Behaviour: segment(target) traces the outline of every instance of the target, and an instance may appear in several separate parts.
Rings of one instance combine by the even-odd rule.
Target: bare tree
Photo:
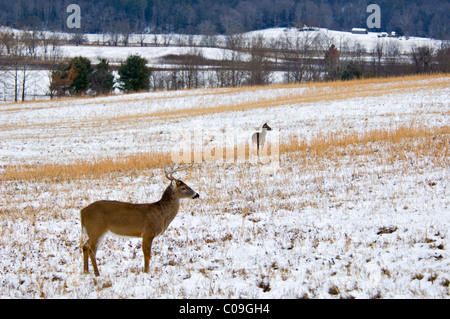
[[[120,32],[123,45],[124,46],[128,46],[130,38],[131,33],[131,29],[129,24],[128,21],[123,21],[125,22],[120,23],[118,27],[119,31]]]
[[[11,54],[11,48],[14,46],[15,42],[15,36],[13,32],[5,31],[0,34],[0,41],[2,45],[6,50],[6,54],[8,55]]]
[[[312,59],[314,54],[314,48],[313,44],[314,38],[310,33],[306,32],[292,39],[286,35],[282,42],[281,49],[286,69],[284,75],[286,83],[299,83],[315,79],[317,71],[317,67],[315,67],[314,60]]]
[[[416,72],[419,73],[428,73],[432,71],[432,66],[434,58],[435,49],[431,46],[413,46],[411,49],[412,57],[416,67]]]
[[[155,33],[153,36],[153,45],[156,47],[158,47],[159,42],[158,42],[159,40],[157,35]]]
[[[29,32],[25,31],[22,34],[20,39],[25,47],[27,51],[26,53],[28,57],[35,58],[38,54],[40,38],[38,32],[34,31]]]
[[[61,36],[56,33],[55,33],[49,36],[49,42],[48,42],[51,47],[51,51],[55,52],[59,47],[62,41],[62,40]],[[55,56],[51,54],[50,57]]]
[[[226,50],[223,51],[223,56],[219,67],[216,71],[216,79],[218,87],[237,87],[242,85],[245,77],[245,73],[243,66],[244,60],[243,56],[244,44],[245,40],[242,34],[231,34],[226,36],[225,40]]]
[[[39,46],[40,38],[38,32],[34,31],[30,32],[23,32],[19,40],[22,44],[22,49],[21,47],[23,57],[20,68],[22,72],[21,71],[22,87],[22,91],[21,100],[25,101],[27,85],[33,76],[34,72],[31,72],[31,64],[40,54],[41,46]]]
[[[377,76],[380,76],[380,74],[382,67],[382,59],[385,52],[385,48],[384,50],[385,45],[383,40],[378,40],[372,52],[373,59],[374,63],[375,72]]]
[[[436,59],[439,67],[439,71],[442,72],[446,72],[446,73],[450,72],[450,44],[445,44],[443,43],[438,51],[436,55]]]
[[[314,38],[313,42],[315,51],[324,53],[328,51],[332,45],[335,46],[336,40],[332,34],[328,32],[319,32]]]
[[[56,95],[61,94],[59,90],[61,82],[60,73],[58,73],[63,71],[60,70],[60,64],[64,57],[63,52],[59,46],[60,38],[57,34],[54,34],[49,37],[49,47],[45,49],[47,53],[46,58],[48,61],[48,65],[49,65],[48,69],[49,87],[48,94],[52,100]]]
[[[247,82],[248,85],[263,85],[268,83],[270,73],[269,66],[269,61],[267,57],[268,51],[265,45],[264,39],[262,36],[258,36],[250,39],[249,44],[248,51],[249,49],[250,58],[247,62],[248,73]]]
[[[399,64],[399,60],[401,55],[400,45],[397,39],[386,39],[388,40],[384,49],[385,63],[390,72],[395,72],[394,68]]]
[[[169,33],[165,33],[162,35],[163,41],[163,46],[168,47],[166,46],[170,46],[172,41],[173,41],[174,37],[174,35]]]
[[[217,46],[217,35],[216,37],[217,31],[215,25],[209,20],[202,22],[198,27],[200,34],[202,34],[201,45],[210,47],[214,47]]]
[[[147,35],[144,33],[140,33],[139,36],[139,42],[141,46],[142,47],[146,46],[146,41],[145,43],[146,37]]]
[[[184,63],[181,72],[183,87],[188,89],[200,87],[202,85],[200,77],[200,65],[204,59],[203,55],[200,49],[195,47],[191,47],[188,52],[188,53],[183,56]]]
[[[87,39],[86,35],[82,33],[79,29],[75,29],[78,30],[74,32],[71,36],[69,42],[76,45],[77,46],[82,45],[85,41],[86,43]]]
[[[20,71],[24,71],[22,72],[25,73],[26,67],[27,50],[25,46],[21,40],[19,35],[16,35],[12,44],[9,51],[10,52],[9,59],[9,68],[12,73],[14,84],[14,101],[18,103],[19,97],[19,89]],[[24,77],[22,88],[25,84],[25,79]],[[22,96],[24,99],[24,95],[22,92]]]
[[[113,29],[111,29],[111,31],[109,33],[110,37],[109,35],[111,41],[114,46],[118,46],[118,45],[120,38],[120,34],[117,30]]]

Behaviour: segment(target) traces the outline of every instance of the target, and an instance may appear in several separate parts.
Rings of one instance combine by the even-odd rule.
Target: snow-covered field
[[[436,39],[415,37],[398,37],[394,38],[388,37],[379,37],[381,33],[373,32],[361,35],[346,31],[337,31],[324,28],[318,28],[314,31],[301,31],[296,28],[272,28],[261,30],[248,32],[243,34],[244,38],[249,39],[256,37],[261,37],[268,43],[289,39],[293,44],[298,39],[312,39],[317,37],[321,38],[324,43],[334,43],[341,50],[345,51],[353,47],[358,44],[369,52],[375,48],[377,44],[381,42],[385,45],[389,43],[395,43],[399,48],[401,54],[409,54],[413,46],[429,46],[439,49],[444,41]],[[149,34],[143,36],[144,43],[155,44],[154,38],[156,37],[159,47],[97,47],[90,50],[82,46],[74,50],[70,46],[63,49],[65,54],[69,56],[78,56],[81,52],[93,58],[99,57],[109,58],[116,60],[125,60],[128,55],[137,53],[145,57],[150,61],[154,61],[168,54],[184,54],[190,51],[189,43],[196,45],[206,58],[219,60],[223,58],[224,50],[205,47],[202,41],[204,37],[200,35],[193,35],[193,36],[174,34],[170,35],[153,35]],[[87,40],[93,43],[97,41],[104,42],[103,36],[99,34],[86,34]],[[141,39],[141,35],[130,35],[129,43],[139,46]],[[221,47],[226,47],[226,40],[224,36],[218,35],[216,38],[216,44]],[[165,46],[165,42],[171,46]],[[166,40],[170,37],[170,41]]]
[[[93,201],[105,199],[139,202],[157,201],[168,184],[161,169],[133,170],[74,178],[30,178],[18,180],[0,176],[0,296],[15,298],[406,298],[450,298],[450,209],[448,148],[449,144],[450,76],[331,84],[162,92],[20,104],[4,104],[0,109],[0,175],[15,165],[32,166],[53,163],[69,165],[74,162],[152,152],[170,153],[183,140],[179,133],[200,133],[202,146],[207,147],[222,139],[226,132],[236,132],[236,140],[244,140],[266,121],[282,143],[292,137],[308,141],[319,135],[337,136],[354,132],[365,134],[376,129],[394,130],[405,125],[418,125],[438,133],[399,140],[377,140],[367,143],[330,146],[323,156],[313,152],[281,152],[279,159],[279,169],[273,174],[262,174],[263,165],[245,161],[238,163],[206,162],[178,175],[201,196],[199,200],[184,200],[177,216],[166,232],[154,241],[149,274],[142,273],[143,256],[139,239],[106,237],[100,246],[97,256],[101,277],[82,274],[79,210]],[[414,149],[427,147],[428,152],[418,153]]]

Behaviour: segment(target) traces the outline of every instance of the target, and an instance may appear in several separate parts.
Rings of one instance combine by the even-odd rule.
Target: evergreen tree
[[[150,86],[150,80],[151,70],[146,66],[147,60],[143,58],[138,55],[132,55],[127,58],[126,62],[121,65],[118,71],[120,77],[119,82],[120,83],[119,87],[122,91],[127,92],[140,91],[149,90]]]
[[[343,80],[351,80],[355,78],[360,79],[362,75],[362,73],[359,67],[352,61],[347,64],[342,73],[341,78]]]
[[[91,76],[91,87],[95,92],[97,94],[108,94],[112,91],[114,84],[114,76],[109,68],[109,64],[106,59],[101,59],[99,63],[94,71]]]
[[[81,94],[85,92],[89,87],[90,81],[90,77],[92,72],[90,60],[86,58],[80,56],[73,58],[70,62],[70,67],[76,71],[77,75],[74,79],[70,87],[76,94]]]
[[[62,97],[69,93],[69,89],[73,84],[74,80],[79,76],[73,65],[65,63],[59,63],[56,69],[51,72],[49,88],[49,92],[50,98],[56,97]]]

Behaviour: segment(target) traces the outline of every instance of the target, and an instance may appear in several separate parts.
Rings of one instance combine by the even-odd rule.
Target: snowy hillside
[[[444,41],[435,39],[416,37],[411,37],[407,38],[403,37],[381,37],[382,33],[374,32],[370,32],[367,34],[353,34],[352,32],[338,31],[320,28],[314,31],[300,31],[295,28],[286,29],[284,28],[275,28],[250,32],[245,35],[251,37],[260,35],[270,41],[270,39],[280,39],[284,37],[296,38],[297,37],[317,36],[318,35],[327,39],[330,43],[334,43],[339,48],[351,48],[358,43],[369,52],[374,49],[378,42],[394,42],[399,44],[401,54],[410,53],[412,47],[426,45],[439,48]]]
[[[232,89],[201,89],[2,105],[0,109],[0,256],[0,297],[26,298],[450,298],[450,239],[449,146],[450,76],[433,76],[302,85],[286,85]],[[107,199],[142,203],[158,200],[168,183],[161,170],[164,163],[143,169],[120,169],[104,173],[105,166],[134,156],[138,159],[152,153],[171,154],[176,147],[195,138],[199,134],[204,157],[200,164],[178,176],[201,195],[199,200],[184,200],[177,216],[164,234],[155,239],[149,274],[143,274],[143,255],[140,240],[107,236],[100,246],[97,256],[101,278],[82,274],[79,210],[93,201]],[[221,149],[228,133],[238,142],[244,142],[267,121],[279,145],[278,170],[267,175],[263,169],[269,164],[207,158],[210,148]],[[101,163],[85,174],[76,170],[90,163]]]
[[[152,63],[156,63],[158,59],[170,54],[178,55],[187,53],[191,49],[187,46],[188,42],[201,47],[200,50],[207,59],[219,60],[223,59],[224,55],[223,49],[202,47],[202,42],[203,36],[199,35],[190,36],[186,35],[147,35],[143,35],[144,43],[154,44],[155,40],[155,36],[159,47],[139,47],[79,46],[76,48],[69,46],[63,48],[64,54],[69,57],[73,57],[81,55],[91,58],[94,62],[99,57],[115,60],[125,60],[130,54],[138,54],[146,58]],[[243,34],[245,38],[250,39],[253,37],[261,36],[267,42],[289,38],[294,42],[296,38],[313,37],[323,37],[327,42],[335,44],[339,49],[348,50],[358,44],[365,48],[369,52],[375,48],[378,42],[382,42],[386,43],[391,42],[399,44],[401,54],[409,54],[412,47],[425,45],[440,48],[443,41],[434,39],[416,37],[404,38],[406,37],[392,38],[386,37],[380,38],[381,33],[370,32],[366,35],[354,34],[350,32],[337,31],[321,28],[314,31],[301,31],[296,28],[274,28],[264,30],[254,31]],[[87,40],[93,43],[104,40],[102,35],[94,34],[90,34],[86,36]],[[139,45],[141,39],[141,35],[131,35],[129,40],[131,44]],[[221,47],[226,47],[226,40],[224,36],[217,36],[217,45]],[[170,46],[164,46],[164,42],[170,43]],[[184,45],[176,45],[181,42]],[[170,37],[170,41],[166,39]]]
[[[119,41],[119,46],[107,45],[111,40],[109,35],[95,34],[88,34],[84,36],[88,45],[61,45],[58,49],[62,57],[69,59],[74,57],[81,56],[88,58],[93,64],[98,63],[101,58],[107,59],[111,65],[118,65],[126,60],[129,55],[137,54],[147,59],[149,66],[160,69],[170,69],[183,67],[179,65],[168,64],[166,57],[190,54],[200,54],[205,60],[212,61],[230,60],[233,51],[226,47],[227,40],[225,36],[217,35],[211,46],[205,44],[204,36],[198,35],[163,34],[130,34],[128,46],[123,46]],[[300,48],[309,47],[314,52],[320,52],[319,57],[323,58],[323,52],[333,44],[343,53],[343,57],[345,61],[345,55],[358,49],[364,52],[364,61],[373,62],[371,54],[379,44],[385,49],[395,53],[395,60],[411,63],[411,51],[413,47],[430,46],[437,50],[444,46],[444,41],[432,39],[414,37],[408,38],[402,37],[398,38],[380,37],[381,33],[371,33],[362,35],[349,32],[335,31],[321,28],[313,31],[302,31],[296,28],[276,28],[250,32],[243,34],[243,38],[249,40],[258,37],[263,37],[266,46],[281,51],[287,40],[292,44],[299,43]],[[48,98],[50,70],[28,70],[27,79],[26,100]],[[2,80],[0,84],[0,99],[7,102],[14,99],[14,87],[15,72],[11,71],[2,71]],[[276,71],[271,74],[269,83],[283,83],[285,80],[282,72]],[[55,36],[67,42],[72,36],[72,34],[43,32],[47,39]],[[250,60],[250,55],[244,51],[239,58],[244,62]],[[20,34],[22,31],[5,28],[0,28],[0,31]],[[35,49],[38,55],[52,49],[40,47]],[[206,65],[201,67],[206,74],[210,70],[210,66]],[[18,78],[20,84],[22,81],[22,75],[19,71]],[[278,62],[283,63],[282,57],[278,56]],[[208,85],[214,88],[214,81]],[[205,75],[205,77],[214,78],[214,76]],[[145,42],[145,46],[140,45]]]

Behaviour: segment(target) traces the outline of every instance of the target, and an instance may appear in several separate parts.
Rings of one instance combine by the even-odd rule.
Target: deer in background
[[[260,148],[263,148],[265,143],[267,131],[271,131],[272,130],[268,125],[266,122],[262,127],[262,131],[260,132],[255,132],[252,136],[252,143],[257,145],[257,153],[259,156],[259,152]]]
[[[160,200],[154,203],[146,204],[136,204],[123,202],[102,200],[91,204],[81,210],[81,220],[82,230],[81,239],[83,242],[83,235],[85,231],[88,235],[88,239],[82,246],[84,262],[84,273],[89,273],[88,266],[88,258],[90,258],[96,276],[100,276],[96,261],[96,252],[99,244],[103,236],[108,232],[121,236],[134,237],[141,237],[144,256],[144,271],[148,273],[151,254],[152,243],[154,238],[165,231],[178,212],[180,199],[185,198],[198,198],[199,194],[193,190],[182,181],[173,177],[173,173],[187,169],[193,165],[174,169],[164,169],[166,177],[171,181],[170,185],[166,188]]]

